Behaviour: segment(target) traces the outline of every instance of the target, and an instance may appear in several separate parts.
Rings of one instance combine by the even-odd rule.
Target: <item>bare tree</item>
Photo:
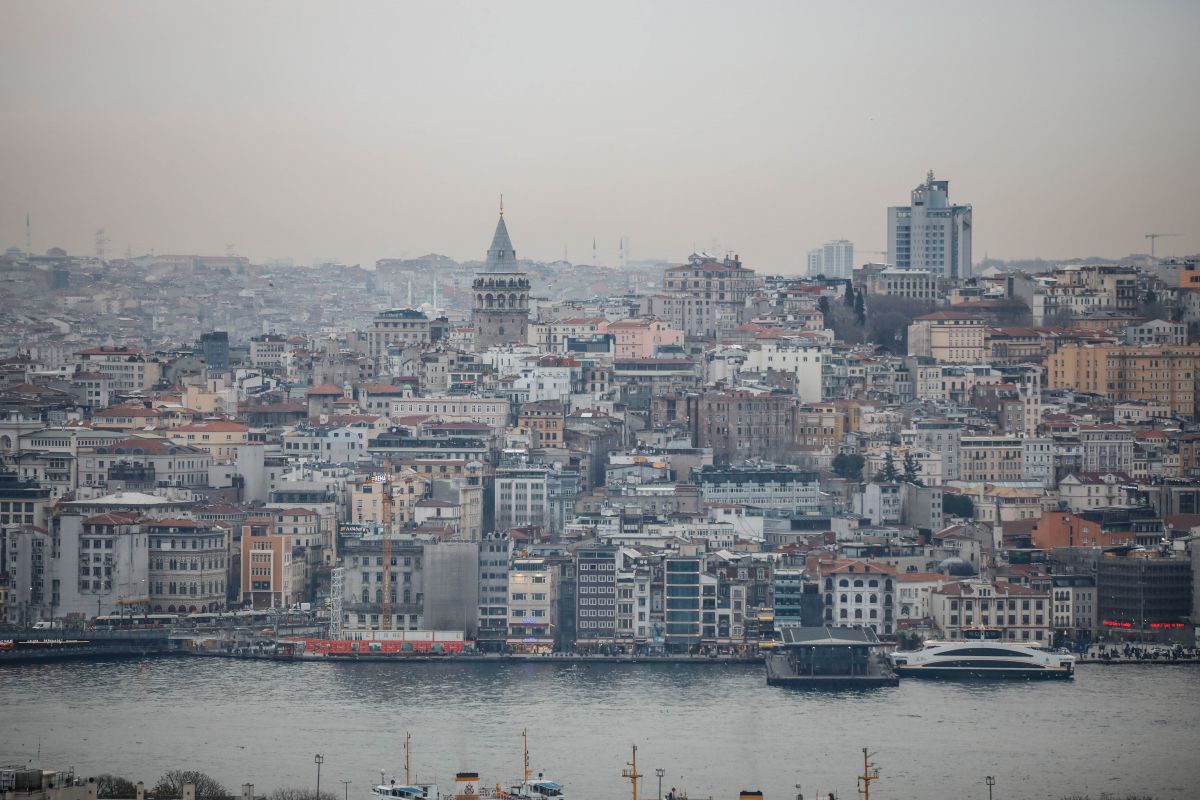
[[[183,796],[183,785],[190,783],[195,785],[196,800],[227,800],[232,797],[229,791],[215,779],[204,773],[198,771],[172,770],[165,773],[158,781],[151,793],[155,798],[179,798]]]

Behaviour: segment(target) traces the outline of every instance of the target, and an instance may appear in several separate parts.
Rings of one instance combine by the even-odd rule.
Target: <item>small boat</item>
[[[1074,677],[1075,657],[1048,651],[1043,648],[1002,640],[1000,628],[972,628],[963,630],[963,639],[952,641],[928,641],[917,651],[898,651],[891,654],[891,660],[896,673],[902,677],[955,678],[1053,679],[1070,679]]]
[[[552,797],[560,800],[564,798],[562,785],[545,779],[540,772],[535,779],[531,779],[531,771],[529,765],[528,743],[527,730],[522,731],[524,751],[522,781],[508,789],[502,796],[511,800],[547,800]]]

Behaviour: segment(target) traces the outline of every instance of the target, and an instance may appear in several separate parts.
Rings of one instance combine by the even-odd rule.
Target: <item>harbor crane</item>
[[[1159,238],[1180,236],[1183,234],[1177,233],[1153,233],[1143,236],[1151,241],[1151,257],[1156,258],[1156,243]]]

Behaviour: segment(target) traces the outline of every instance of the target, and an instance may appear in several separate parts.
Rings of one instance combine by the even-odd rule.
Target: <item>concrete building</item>
[[[892,635],[895,630],[895,569],[890,566],[855,560],[836,561],[822,568],[821,575],[825,624],[869,627],[879,635]]]
[[[617,601],[618,593],[617,576],[619,549],[612,546],[582,548],[576,552],[577,572],[577,600],[576,647],[594,648],[613,644],[617,634]]]
[[[884,297],[894,297],[932,303],[940,297],[937,287],[937,276],[928,269],[904,269],[881,265],[869,265],[859,271],[857,280],[868,295]]]
[[[547,528],[552,520],[549,499],[549,467],[503,467],[496,470],[495,483],[494,516],[496,531],[505,532],[517,527],[534,526],[540,528]]]
[[[663,589],[662,593],[664,628],[663,632],[664,646],[671,651],[685,651],[699,644],[702,636],[701,608],[702,604],[702,580],[704,568],[704,559],[697,556],[672,556],[663,559]]]
[[[783,510],[792,513],[815,513],[820,507],[821,502],[819,477],[817,473],[786,467],[705,467],[693,474],[693,479],[701,488],[704,502],[743,505],[759,508]]]
[[[826,278],[851,279],[854,268],[854,250],[852,242],[845,240],[834,240],[825,243],[821,249],[821,270]]]
[[[1024,443],[1021,438],[1008,436],[965,436],[960,439],[959,455],[960,459],[958,479],[964,482],[1018,482],[1024,480]]]
[[[823,399],[823,381],[825,366],[830,360],[831,351],[829,347],[816,346],[789,339],[763,340],[759,348],[748,351],[745,355],[744,370],[765,373],[769,371],[789,372],[795,376],[794,393],[804,403],[820,403]]]
[[[913,190],[909,206],[888,208],[888,252],[897,268],[927,269],[945,278],[961,280],[972,276],[972,209],[970,205],[951,205],[948,196],[948,181],[936,181],[931,170],[925,182]]]
[[[715,337],[736,327],[744,321],[747,310],[746,301],[760,284],[753,270],[745,269],[736,255],[719,260],[706,254],[691,254],[687,264],[669,268],[664,275],[664,293],[651,308],[651,313],[669,321],[672,328],[681,330],[688,336]]]
[[[459,541],[445,541],[423,545],[423,596],[422,617],[425,627],[433,630],[462,631],[467,638],[473,639],[477,636],[479,622],[481,555],[480,546],[477,542]]]
[[[508,634],[508,575],[513,552],[513,541],[505,534],[491,534],[482,538],[479,544],[479,599],[477,645],[483,651],[498,651],[503,649]]]
[[[1098,602],[1096,580],[1092,575],[1055,575],[1053,579],[1052,598],[1052,610],[1054,634],[1057,639],[1081,644],[1089,642],[1095,638],[1098,619]]]
[[[239,601],[253,608],[286,608],[299,600],[304,571],[303,559],[293,559],[293,548],[289,534],[274,534],[274,521],[271,516],[248,518],[242,527],[241,534]]]
[[[1200,370],[1200,344],[1181,347],[1157,346],[1080,345],[1070,344],[1062,346],[1047,359],[1047,389],[1072,389],[1077,391],[1105,395],[1114,402],[1147,401],[1167,404],[1174,414],[1186,420],[1194,419],[1196,411],[1196,386]]]
[[[1101,636],[1127,640],[1178,643],[1191,646],[1195,641],[1191,618],[1193,589],[1192,582],[1192,565],[1190,559],[1161,554],[1155,550],[1115,550],[1103,553],[1098,560],[1096,577],[1098,601],[1099,631]]]
[[[714,463],[728,463],[757,458],[783,460],[793,443],[793,414],[797,401],[793,396],[779,393],[742,390],[709,391],[688,397],[688,412],[693,446],[712,448]]]
[[[985,338],[987,330],[984,318],[972,314],[954,311],[938,311],[916,318],[908,329],[908,355],[931,358],[940,363],[975,363],[983,360],[985,352]]]
[[[435,340],[431,319],[421,310],[408,308],[396,308],[379,313],[373,320],[367,332],[367,355],[375,361],[377,369],[387,360],[390,348],[427,345]],[[438,335],[443,330],[439,326]]]
[[[508,651],[522,653],[551,653],[557,645],[558,621],[557,617],[558,605],[556,570],[541,558],[516,558],[512,562],[509,572],[507,605],[509,610],[508,633],[506,643]]]
[[[935,625],[946,639],[960,640],[964,628],[983,626],[1000,628],[1002,639],[1013,641],[1025,641],[1049,644],[1052,639],[1052,618],[1050,593],[1026,586],[1004,582],[993,583],[974,579],[945,584],[931,592],[931,615]]]
[[[149,547],[148,595],[146,602],[154,612],[189,613],[224,610],[226,606],[228,567],[229,537],[226,529],[193,520],[179,519],[156,519],[145,522],[142,527]]]

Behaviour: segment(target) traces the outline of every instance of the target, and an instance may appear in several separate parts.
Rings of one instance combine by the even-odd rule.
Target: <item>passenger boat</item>
[[[954,641],[927,641],[919,651],[896,651],[890,655],[895,671],[900,677],[963,678],[1070,679],[1074,677],[1075,657],[1047,651],[1039,647],[1001,640],[1001,630],[993,628],[963,629],[963,639]]]
[[[501,798],[508,800],[548,800],[553,797],[559,800],[564,798],[562,785],[545,779],[540,772],[535,779],[531,779],[531,771],[529,765],[529,760],[527,730],[522,730],[524,756],[523,761],[523,777],[521,782],[500,793]]]

